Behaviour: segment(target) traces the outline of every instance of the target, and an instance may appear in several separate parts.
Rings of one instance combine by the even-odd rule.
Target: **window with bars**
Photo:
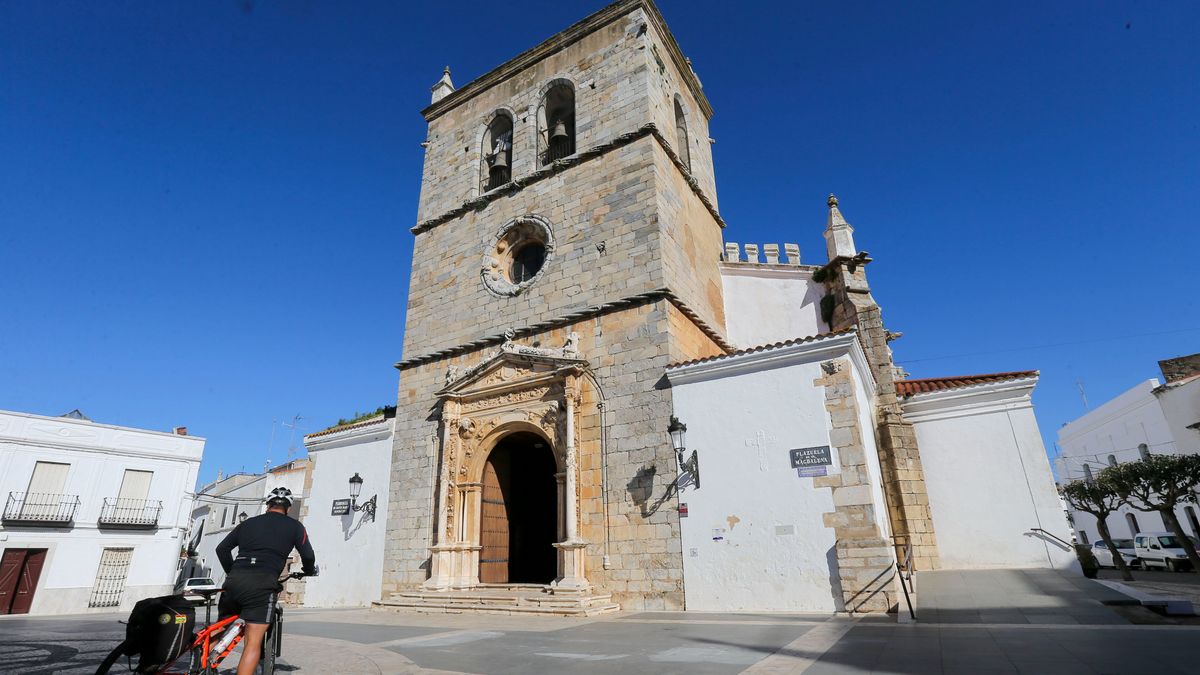
[[[133,548],[104,548],[102,554],[88,606],[93,607],[116,607],[120,605],[132,556]]]

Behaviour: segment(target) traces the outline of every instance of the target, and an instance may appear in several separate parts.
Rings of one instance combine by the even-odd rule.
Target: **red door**
[[[0,561],[0,614],[24,614],[29,612],[46,555],[47,549],[7,549]]]
[[[24,565],[25,549],[6,549],[0,561],[0,614],[9,614],[10,612],[20,572]]]

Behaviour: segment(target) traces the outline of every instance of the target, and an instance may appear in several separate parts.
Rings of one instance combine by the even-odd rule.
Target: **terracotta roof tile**
[[[1027,378],[1037,376],[1040,371],[1019,371],[985,374],[955,376],[896,381],[897,394],[902,397],[908,397],[916,394],[953,389],[975,385]]]
[[[854,333],[854,327],[840,331],[825,333],[768,344],[738,350],[723,354],[670,364],[666,367],[670,369],[698,364],[756,352],[760,352],[803,343],[816,341],[822,339]]]
[[[340,432],[364,427],[386,421],[387,417],[381,414],[362,421],[343,425],[336,425],[314,433],[305,436],[306,439],[324,436]]]

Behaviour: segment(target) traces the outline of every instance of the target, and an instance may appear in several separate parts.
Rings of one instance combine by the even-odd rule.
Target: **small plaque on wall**
[[[792,468],[798,469],[802,468],[822,466],[828,466],[832,464],[830,445],[813,447],[793,449],[789,451]]]
[[[350,499],[338,499],[332,501],[332,514],[330,515],[337,516],[346,515],[350,513],[351,501]]]

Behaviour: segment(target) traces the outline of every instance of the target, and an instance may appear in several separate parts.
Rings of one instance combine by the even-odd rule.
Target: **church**
[[[802,261],[796,245],[737,243],[719,209],[708,126],[713,111],[687,59],[651,0],[619,0],[457,89],[448,68],[432,90],[414,245],[390,468],[380,604],[385,606],[584,615],[623,609],[756,610],[886,612],[903,602],[896,570],[1074,566],[1069,535],[1030,402],[1037,371],[910,380],[893,364],[890,333],[867,280],[870,262],[835,197],[813,207],[814,226],[825,220],[826,257]]]

